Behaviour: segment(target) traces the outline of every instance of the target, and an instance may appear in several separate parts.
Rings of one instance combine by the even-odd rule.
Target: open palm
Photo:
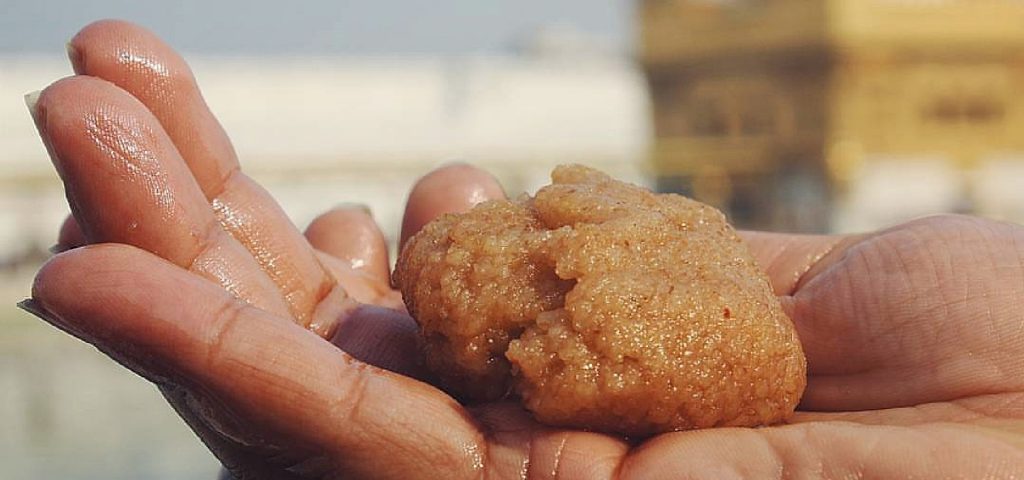
[[[66,229],[63,243],[76,244],[76,224],[87,246],[58,255],[40,271],[27,307],[159,385],[171,404],[237,478],[550,478],[978,477],[1010,478],[1024,466],[1024,228],[966,217],[935,217],[863,237],[831,237],[745,233],[796,325],[808,357],[809,381],[801,409],[789,425],[757,429],[721,429],[667,434],[639,442],[601,434],[540,426],[514,403],[462,406],[430,384],[420,365],[413,324],[388,286],[386,250],[375,224],[359,210],[339,210],[321,217],[303,236],[267,194],[241,172],[228,139],[206,107],[182,58],[143,29],[121,22],[102,22],[88,26],[72,40],[72,59],[77,75],[46,88],[34,106],[35,121],[65,184],[76,222]],[[459,165],[427,175],[411,193],[402,236],[407,237],[440,212],[463,210],[502,193],[487,175]]]

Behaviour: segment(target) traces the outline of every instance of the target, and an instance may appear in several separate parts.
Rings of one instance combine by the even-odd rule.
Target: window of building
[[[956,96],[948,95],[937,98],[928,104],[923,111],[923,115],[927,121],[938,123],[957,123],[980,124],[996,122],[1001,120],[1004,115],[1004,106],[994,99],[983,96]]]

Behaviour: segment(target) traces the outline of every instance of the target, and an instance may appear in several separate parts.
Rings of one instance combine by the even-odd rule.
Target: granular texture
[[[412,238],[400,255],[395,276],[409,310],[420,326],[427,362],[446,390],[464,401],[490,401],[514,393],[542,423],[641,436],[669,431],[720,426],[753,426],[779,423],[793,412],[806,384],[806,363],[793,325],[783,312],[767,280],[721,212],[678,195],[655,194],[582,166],[561,166],[552,173],[553,182],[532,197],[483,203],[467,213],[441,216]]]

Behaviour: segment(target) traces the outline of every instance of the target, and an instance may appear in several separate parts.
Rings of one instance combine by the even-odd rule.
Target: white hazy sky
[[[459,54],[502,51],[541,27],[554,26],[574,28],[615,49],[629,50],[633,42],[634,0],[312,0],[308,1],[228,0],[148,0],[0,0],[0,53],[63,53],[63,43],[83,25],[100,18],[122,18],[146,25],[182,51],[194,53],[234,54]]]

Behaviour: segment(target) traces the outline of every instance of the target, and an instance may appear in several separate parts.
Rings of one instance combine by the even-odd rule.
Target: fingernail
[[[17,307],[62,331],[77,338],[88,341],[87,337],[79,330],[73,328],[56,315],[49,311],[33,298],[29,298],[15,304]]]
[[[76,47],[70,41],[66,43],[66,51],[73,70],[76,74],[80,75],[84,74],[84,67],[82,64],[82,58],[80,53]]]
[[[60,323],[56,318],[56,316],[49,312],[33,298],[27,298],[16,304],[18,308],[46,322],[58,326],[60,329]]]
[[[335,206],[335,209],[355,210],[359,210],[369,216],[372,216],[372,212],[369,206],[363,203],[355,202],[341,202]]]
[[[56,255],[64,252],[68,250],[69,249],[65,246],[59,243],[57,243],[48,248],[48,250],[51,254]]]
[[[38,123],[38,115],[37,104],[41,94],[41,90],[37,90],[24,94],[24,100],[26,105],[33,119]]]

